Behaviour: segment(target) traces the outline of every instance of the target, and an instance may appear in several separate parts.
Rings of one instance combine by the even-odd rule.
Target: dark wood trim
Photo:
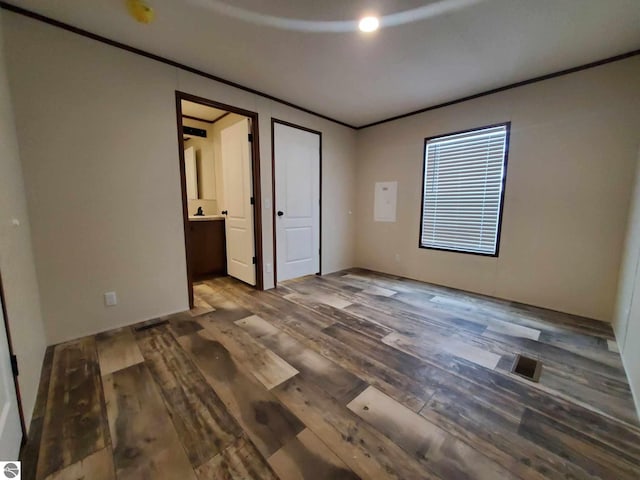
[[[253,166],[252,170],[253,176],[254,212],[254,229],[255,241],[256,263],[256,288],[259,290],[264,290],[264,261],[262,231],[263,231],[262,214],[262,204],[261,181],[260,167],[259,130],[258,114],[254,113],[251,117],[252,143],[252,156]]]
[[[274,128],[275,124],[275,120],[272,116],[271,121],[271,161],[272,183],[272,230],[273,252],[273,274],[274,288],[277,288],[277,248],[276,215],[276,191],[275,168],[275,132]]]
[[[191,238],[189,226],[188,211],[188,205],[186,185],[186,169],[184,153],[185,147],[185,140],[183,136],[183,120],[181,100],[181,96],[176,91],[176,111],[177,125],[179,165],[180,181],[183,219],[184,240],[187,278],[187,288],[188,292],[189,308],[194,308],[193,279],[193,275],[191,267]]]
[[[268,99],[329,121],[336,123],[349,128],[355,129],[357,127],[298,105],[288,101],[260,91],[217,76],[198,69],[178,62],[108,38],[57,20],[21,7],[0,0],[0,8],[32,19],[108,45],[117,48],[160,62],[209,79]]]
[[[432,136],[424,138],[423,155],[422,162],[423,164],[420,189],[421,193],[421,213],[419,227],[419,232],[418,245],[419,249],[442,251],[464,254],[498,258],[499,254],[501,236],[503,213],[504,201],[506,186],[506,181],[510,138],[511,122],[509,121],[495,124],[487,125],[459,131]],[[502,184],[496,242],[496,249],[493,254],[489,254],[453,249],[423,246],[421,242],[422,240],[422,226],[424,219],[424,180],[426,172],[426,154],[428,141],[442,137],[466,133],[499,126],[506,126],[505,153],[503,163],[503,169]]]
[[[225,117],[231,113],[229,112],[225,112],[212,120],[208,120],[204,119],[194,116],[183,114],[183,118],[191,119],[192,120],[210,124],[213,124],[217,122]]]
[[[258,113],[193,95],[185,92],[176,91],[176,105],[177,125],[179,149],[180,175],[183,210],[183,221],[185,240],[185,251],[187,266],[188,291],[190,308],[193,308],[193,285],[194,277],[191,268],[191,250],[189,220],[188,203],[186,189],[186,181],[184,151],[184,140],[182,136],[182,122],[181,101],[185,100],[226,111],[225,115],[234,113],[250,118],[251,130],[253,140],[251,145],[252,153],[252,163],[254,210],[254,244],[256,259],[256,287],[259,291],[264,289],[262,232],[262,219],[261,196],[259,134]]]
[[[377,121],[357,127],[355,128],[359,130],[390,122],[445,107],[490,95],[512,89],[570,74],[626,59],[635,56],[640,55],[640,48],[629,52],[570,68],[518,82],[468,96],[423,108]]]
[[[505,147],[505,151],[503,167],[502,188],[501,193],[500,206],[496,239],[496,250],[495,257],[499,256],[502,229],[502,225],[506,185],[507,174],[509,154],[511,127],[511,121],[505,122],[506,130]]]
[[[225,112],[225,113],[214,120],[210,123],[214,124],[219,121],[221,120],[230,114],[232,112]]]
[[[188,119],[205,123],[212,124],[213,122],[214,121],[204,119],[197,117],[189,115],[183,114],[182,117]]]
[[[272,179],[272,202],[273,246],[273,259],[274,287],[277,287],[277,243],[276,220],[276,186],[275,163],[275,125],[276,123],[305,131],[319,135],[319,192],[320,198],[319,221],[319,271],[315,274],[322,275],[322,223],[322,167],[323,163],[322,154],[322,132],[306,127],[272,117],[271,122]]]
[[[7,342],[10,356],[16,355],[15,354],[13,347],[8,315],[7,310],[7,306],[1,274],[0,275],[0,300],[2,304],[2,313],[4,321]],[[25,421],[20,388],[17,375],[13,374],[13,378],[15,389],[16,397],[20,420],[22,434],[21,447],[27,442],[27,431]]]

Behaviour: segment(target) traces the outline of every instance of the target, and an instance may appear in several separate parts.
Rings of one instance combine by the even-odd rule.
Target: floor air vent
[[[542,366],[541,362],[532,358],[517,354],[514,361],[511,372],[516,374],[531,381],[538,382],[541,372]]]
[[[162,320],[156,322],[144,324],[140,326],[134,327],[134,330],[138,332],[158,327],[162,325],[166,325],[170,322],[167,320]]]

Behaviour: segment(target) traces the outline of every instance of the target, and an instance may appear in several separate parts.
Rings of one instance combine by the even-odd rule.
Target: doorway
[[[176,92],[176,104],[180,169],[188,284],[189,306],[194,307],[193,283],[216,276],[229,275],[258,289],[263,290],[263,261],[261,234],[262,228],[259,165],[258,113],[253,112],[181,92]]]
[[[321,274],[321,215],[322,133],[302,126],[272,118],[273,193],[274,214],[273,219],[275,262],[275,281],[277,282],[312,274]]]

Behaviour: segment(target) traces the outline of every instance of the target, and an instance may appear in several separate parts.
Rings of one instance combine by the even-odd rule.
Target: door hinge
[[[14,377],[16,377],[19,375],[18,364],[17,356],[12,354],[10,357],[11,364],[12,370]]]
[[[253,142],[253,135],[254,134],[250,133],[248,135],[248,140],[249,142]]]
[[[255,256],[252,258],[252,263],[255,265],[257,262],[257,260]]]
[[[250,199],[250,204],[253,205],[255,204],[255,199],[256,198],[252,197]]]

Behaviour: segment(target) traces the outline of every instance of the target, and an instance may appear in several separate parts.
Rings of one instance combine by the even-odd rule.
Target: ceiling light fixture
[[[365,32],[371,32],[376,31],[379,27],[379,18],[371,16],[367,16],[362,18],[359,22],[358,26],[360,31]]]

